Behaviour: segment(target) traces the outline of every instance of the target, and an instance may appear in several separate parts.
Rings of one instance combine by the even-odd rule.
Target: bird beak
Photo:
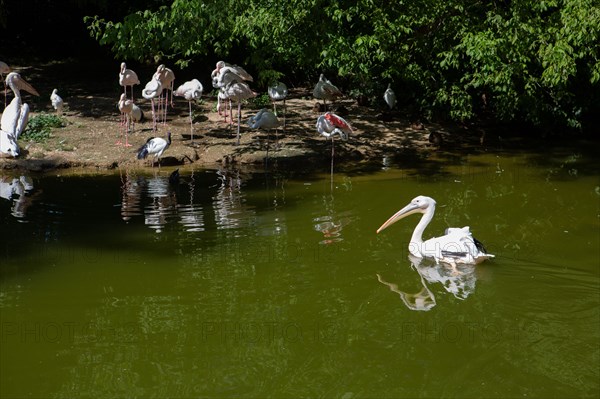
[[[20,90],[24,90],[34,95],[39,96],[39,94],[36,89],[33,88],[28,82],[21,78],[20,78],[17,83],[17,85]]]
[[[392,216],[383,224],[377,229],[377,234],[383,230],[391,225],[397,221],[405,217],[415,213],[419,213],[419,206],[411,203],[406,206],[397,212]]]

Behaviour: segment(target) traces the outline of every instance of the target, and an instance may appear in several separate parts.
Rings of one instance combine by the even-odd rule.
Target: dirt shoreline
[[[315,122],[319,115],[318,104],[311,96],[309,89],[293,89],[286,103],[286,127],[277,132],[279,148],[275,148],[275,132],[256,131],[248,127],[247,120],[259,110],[247,104],[242,107],[241,143],[236,147],[236,124],[230,125],[216,111],[216,98],[205,94],[201,103],[194,106],[194,141],[192,145],[187,101],[175,96],[175,108],[169,111],[166,125],[159,124],[157,132],[153,132],[149,100],[135,99],[145,113],[146,121],[136,124],[134,130],[129,136],[130,148],[114,144],[119,138],[119,112],[116,107],[117,95],[93,96],[83,93],[65,99],[67,127],[52,130],[52,137],[42,144],[20,140],[22,154],[17,158],[0,157],[0,168],[41,172],[59,169],[77,169],[81,171],[103,171],[119,168],[152,168],[151,160],[136,160],[136,151],[149,137],[166,136],[167,131],[172,132],[172,143],[161,159],[161,166],[188,165],[215,167],[225,164],[295,163],[306,166],[328,164],[331,156],[331,141],[316,133]],[[426,124],[410,121],[399,111],[388,112],[358,105],[353,99],[345,99],[336,104],[337,112],[352,124],[355,133],[345,142],[335,139],[335,162],[339,165],[349,162],[381,162],[385,156],[392,157],[407,152],[426,152],[438,150],[438,146],[429,142],[430,132],[438,132],[444,144],[457,143],[465,144],[478,142],[479,136],[477,132]],[[44,100],[40,98],[32,109],[43,108]],[[276,104],[282,120],[282,102]],[[40,112],[52,112],[49,104]],[[234,106],[233,116],[236,123],[236,110]],[[30,118],[39,113],[33,111]]]

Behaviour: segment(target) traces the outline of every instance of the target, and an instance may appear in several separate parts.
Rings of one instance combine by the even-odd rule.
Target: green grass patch
[[[60,128],[66,126],[66,121],[62,118],[56,115],[50,114],[42,113],[30,119],[27,125],[26,130],[22,133],[21,138],[29,141],[33,141],[39,143],[45,142],[49,138],[51,137],[51,132],[53,128]]]

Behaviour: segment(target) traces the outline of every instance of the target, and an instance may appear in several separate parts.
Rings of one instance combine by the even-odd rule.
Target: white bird
[[[283,125],[284,131],[286,124],[286,99],[288,95],[288,89],[286,85],[282,82],[277,82],[268,88],[268,94],[273,102],[274,109],[274,113],[277,114],[276,107],[276,101],[283,100],[283,105],[284,109],[283,114]]]
[[[163,125],[166,124],[166,119],[169,100],[169,89],[171,93],[171,98],[170,103],[173,108],[173,97],[174,83],[175,77],[174,72],[163,64],[162,64],[157,67],[157,70],[154,75],[153,79],[159,80],[162,86],[163,91],[160,95],[160,99],[162,99],[164,94],[164,108],[162,111]],[[162,100],[159,104],[159,114],[162,106]],[[163,94],[165,90],[167,93]]]
[[[487,253],[485,249],[481,243],[471,235],[469,227],[457,228],[447,228],[444,236],[433,238],[423,241],[422,236],[423,232],[434,216],[436,203],[434,199],[424,196],[418,196],[412,200],[409,204],[397,212],[386,221],[377,231],[378,233],[404,217],[416,213],[422,213],[423,215],[412,234],[409,245],[409,252],[414,256],[419,258],[430,257],[434,259],[437,263],[441,262],[451,265],[454,269],[457,264],[476,264],[495,256]]]
[[[339,116],[330,112],[326,112],[317,119],[316,126],[317,131],[326,138],[331,138],[332,147],[331,158],[331,169],[332,183],[333,181],[334,153],[334,137],[337,133],[343,141],[347,141],[348,137],[353,131],[351,125],[345,120]]]
[[[383,96],[384,100],[390,109],[390,110],[393,109],[396,103],[396,96],[394,92],[391,88],[391,84],[389,83],[387,88]]]
[[[224,121],[227,122],[227,115],[228,109],[230,113],[231,111],[231,100],[229,100],[226,94],[223,89],[220,89],[217,96],[217,111],[219,115],[224,116]],[[232,123],[230,120],[230,124]]]
[[[270,130],[275,129],[277,134],[277,128],[282,124],[274,113],[266,109],[261,109],[258,113],[249,119],[248,124],[250,128],[257,129],[261,129]],[[276,135],[276,148],[277,146],[278,139]]]
[[[192,102],[202,97],[201,96],[203,91],[203,85],[196,79],[192,79],[194,80],[188,81],[181,85],[175,90],[174,95],[183,97],[188,101],[189,105],[190,130],[191,134],[191,144],[193,144],[193,125]]]
[[[142,91],[142,95],[145,99],[149,99],[151,102],[153,122],[153,131],[157,131],[157,119],[154,102],[154,99],[159,96],[162,92],[162,85],[159,79],[153,79],[147,83],[145,87]]]
[[[238,112],[237,117],[238,121],[237,126],[237,140],[236,145],[240,145],[240,131],[241,109],[241,101],[244,100],[255,97],[258,93],[253,92],[247,84],[239,82],[232,82],[223,88],[224,94],[228,99],[237,101],[238,107]],[[229,116],[232,118],[232,115]]]
[[[62,116],[63,108],[63,99],[58,95],[57,90],[58,89],[54,89],[50,97],[51,102],[53,107],[57,112],[57,116]]]
[[[127,86],[131,86],[131,100],[134,101],[133,94],[133,86],[141,83],[140,82],[136,73],[132,70],[127,68],[125,62],[122,62],[120,67],[119,80],[119,84],[124,87],[124,91],[125,95]]]
[[[171,132],[167,132],[167,140],[160,137],[149,138],[145,144],[138,149],[137,159],[146,159],[148,155],[154,155],[154,158],[152,164],[154,167],[154,163],[158,158],[159,169],[160,167],[160,158],[165,151],[171,144]]]
[[[134,103],[132,109],[131,116],[134,122],[143,122],[145,119],[144,113],[138,105]]]
[[[132,120],[133,101],[128,99],[125,93],[122,93],[119,100],[118,104],[118,108],[120,112],[121,116],[121,127],[124,131],[125,141],[124,146],[128,147],[132,145],[128,143],[128,135],[130,124]],[[121,145],[123,144],[120,140],[116,142],[117,145]]]
[[[328,100],[332,101],[343,95],[341,91],[327,79],[325,78],[324,74],[321,74],[319,80],[315,86],[313,90],[313,97],[317,99],[322,99],[326,110],[326,101]]]
[[[4,80],[4,75],[9,73],[13,70],[5,63],[6,62],[0,61],[0,78],[2,79],[4,86],[4,95],[5,97],[4,102],[4,106],[6,109],[7,93],[7,86],[5,81]]]
[[[253,78],[245,69],[239,66],[229,64],[223,61],[218,61],[216,64],[216,68],[212,71],[211,76],[213,80],[213,87],[218,88],[223,87],[230,83],[234,81],[241,82],[246,82],[244,81],[252,82]]]
[[[6,78],[6,84],[13,92],[15,97],[5,109],[0,120],[0,152],[8,154],[14,157],[19,156],[19,148],[17,141],[20,135],[24,130],[27,124],[29,113],[29,107],[27,103],[22,103],[21,98],[20,90],[26,91],[34,95],[39,96],[38,92],[16,72],[10,72]]]

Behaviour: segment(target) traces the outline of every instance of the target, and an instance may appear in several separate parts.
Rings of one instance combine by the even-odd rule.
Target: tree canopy
[[[410,105],[425,117],[439,116],[464,121],[483,116],[500,121],[524,121],[536,126],[558,126],[576,129],[588,128],[600,110],[600,7],[596,0],[399,0],[395,1],[373,0],[295,0],[285,1],[263,0],[176,0],[145,3],[148,9],[133,9],[121,20],[110,20],[105,16],[87,16],[85,22],[91,35],[103,45],[109,46],[117,58],[148,62],[171,61],[183,68],[193,61],[204,57],[221,58],[238,62],[256,73],[260,84],[284,77],[289,80],[310,81],[322,71],[335,75],[346,89],[378,97],[390,81],[405,105]]]

